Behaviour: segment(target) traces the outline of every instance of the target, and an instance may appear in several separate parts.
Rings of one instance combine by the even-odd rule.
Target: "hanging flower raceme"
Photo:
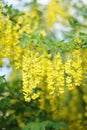
[[[73,81],[75,86],[80,86],[82,82],[83,78],[83,74],[82,65],[81,50],[82,49],[78,49],[78,50],[73,51],[72,56],[72,71]]]
[[[65,77],[66,81],[66,86],[69,87],[67,88],[71,90],[72,89],[76,86],[80,86],[82,82],[83,78],[82,62],[81,54],[81,50],[80,49],[78,50],[73,50],[73,52],[71,54],[71,58],[67,58],[66,62],[65,63],[65,67],[66,79]]]
[[[4,25],[2,18],[3,20],[2,15],[2,2],[0,2],[0,66],[2,66],[4,64],[2,60],[2,52],[3,44],[2,46],[3,41],[3,37],[2,39],[3,35],[3,23]]]
[[[43,53],[43,56],[40,56],[38,52],[35,52],[28,50],[27,51],[25,50],[23,58],[22,68],[23,68],[22,74],[23,76],[23,91],[25,96],[25,100],[28,101],[32,100],[30,99],[35,99],[39,97],[39,90],[38,92],[40,82],[42,79],[44,75],[43,60],[41,60],[45,57],[43,57],[44,55]]]
[[[31,51],[29,50],[25,51],[25,53],[23,57],[23,61],[22,65],[23,71],[23,91],[25,96],[25,100],[30,101],[30,99],[35,99],[43,95],[43,94],[40,95],[40,91],[42,93],[41,91],[45,91],[45,93],[48,93],[47,99],[51,100],[50,99],[50,95],[52,95],[53,98],[55,98],[59,95],[64,93],[66,89],[71,90],[76,86],[81,86],[83,83],[83,72],[82,63],[81,54],[81,50],[77,49],[79,50],[73,50],[73,53],[71,53],[71,57],[70,58],[66,58],[66,61],[64,62],[60,53],[59,52],[55,54],[56,55],[52,57],[51,53],[50,55],[46,52],[39,54],[39,52],[36,52],[32,50]]]
[[[20,38],[24,33],[31,34],[36,28],[37,30],[39,23],[38,25],[38,20],[33,20],[35,16],[30,12],[31,13],[27,12],[22,12],[24,13],[21,17],[21,15],[16,17],[16,20],[11,20],[10,16],[8,14],[4,15],[3,3],[1,1],[0,4],[0,58],[7,58],[11,61],[10,62],[14,64],[16,69],[21,69],[22,59],[23,52],[23,48],[19,45],[16,45],[20,43]],[[0,65],[4,64],[3,63],[1,59],[0,60]],[[33,21],[34,26],[30,25],[32,24]]]

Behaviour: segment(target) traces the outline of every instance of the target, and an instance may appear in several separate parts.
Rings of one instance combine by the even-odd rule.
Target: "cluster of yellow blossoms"
[[[11,63],[13,63],[14,64],[16,68],[20,68],[21,67],[22,53],[22,48],[19,46],[17,46],[17,42],[18,43],[21,41],[19,40],[21,36],[25,31],[27,34],[31,34],[34,30],[38,28],[38,24],[37,19],[38,19],[37,17],[33,24],[35,25],[33,27],[29,26],[32,24],[32,20],[35,16],[37,14],[32,14],[32,10],[29,15],[29,12],[24,12],[24,14],[22,17],[21,15],[17,17],[17,22],[11,21],[8,15],[6,16],[3,15],[2,10],[2,1],[0,4],[0,66],[2,66],[4,64],[2,60],[2,58],[9,58]]]
[[[73,123],[73,125],[70,124],[69,128],[71,129],[76,128],[81,126],[81,128],[83,128],[81,125],[81,121],[78,120],[82,119],[85,115],[86,118],[87,110],[87,105],[85,105],[85,111],[84,113],[80,112],[84,109],[81,103],[81,100],[84,100],[85,104],[87,104],[87,73],[86,66],[87,53],[87,49],[83,49],[79,48],[80,49],[75,49],[71,52],[69,52],[67,56],[66,54],[63,55],[62,56],[60,52],[58,52],[54,55],[48,53],[47,51],[43,50],[39,50],[39,48],[32,49],[28,48],[24,53],[22,62],[23,90],[25,101],[27,101],[29,102],[36,99],[39,104],[39,107],[44,110],[49,114],[52,113],[52,117],[54,120],[66,117],[69,118]],[[81,99],[79,89],[81,89],[82,87],[82,92],[84,89],[84,94],[83,99]],[[77,123],[75,122],[76,123],[73,122],[76,118],[77,119]],[[70,92],[71,96],[69,98],[69,94]],[[73,91],[68,91],[71,90]],[[72,99],[67,99],[70,98]],[[66,103],[65,105],[63,104]],[[71,114],[68,113],[70,112]],[[77,113],[77,118],[76,116]],[[64,59],[63,57],[64,55]]]
[[[64,91],[64,69],[61,57],[59,53],[56,55],[55,59],[51,60],[51,56],[46,52],[42,52],[42,54],[38,54],[40,53],[38,52],[27,50],[28,51],[24,54],[23,59],[23,73],[22,71],[23,77],[23,90],[25,95],[25,99],[26,101],[30,101],[31,99],[35,99],[39,97],[40,95],[40,91],[42,91],[44,86],[45,88],[44,92],[45,91],[49,92],[48,93],[48,94],[56,96],[54,95],[57,95],[59,93],[63,93]],[[59,74],[60,76],[58,79]]]
[[[70,8],[69,4],[65,2],[66,3],[64,3],[60,1],[54,0],[50,0],[50,1],[46,9],[46,23],[48,27],[52,27],[54,23],[61,22],[64,24],[64,18],[69,18],[70,16],[70,10],[69,12]]]
[[[69,89],[71,89],[75,86],[80,86],[81,84],[82,79],[83,75],[82,66],[81,51],[80,53],[81,50],[76,50],[72,52],[72,57],[67,59],[67,62],[65,64],[65,73],[67,74],[66,77],[66,83]]]
[[[51,98],[57,98],[59,94],[65,93],[63,92],[69,90],[70,90],[74,88],[76,86],[81,86],[83,81],[83,71],[81,55],[81,51],[79,48],[78,50],[74,50],[72,54],[71,53],[71,58],[67,58],[66,56],[66,61],[64,62],[60,53],[58,52],[53,58],[51,54],[47,54],[49,53],[43,51],[42,54],[38,54],[40,53],[34,50],[27,50],[24,54],[22,62],[23,66],[22,64],[23,71],[22,69],[23,81],[23,89],[26,101],[30,101],[31,99],[35,99],[41,96],[40,93],[41,90],[45,91],[44,95],[45,94],[48,93],[47,100],[50,95],[53,97]],[[42,91],[41,93],[43,93]],[[43,89],[44,87],[44,90]]]
[[[70,90],[74,88],[76,86],[80,86],[83,80],[84,72],[87,71],[81,63],[86,61],[82,61],[82,51],[81,49],[75,50],[72,52],[70,57],[66,56],[65,61],[63,61],[63,59],[60,53],[59,52],[54,56],[53,56],[44,50],[44,52],[41,48],[33,49],[32,48],[28,46],[24,48],[18,45],[19,46],[15,45],[19,42],[20,35],[21,36],[25,31],[28,35],[34,31],[32,29],[30,32],[30,25],[29,27],[30,19],[27,18],[30,17],[28,13],[25,13],[25,15],[21,16],[18,17],[18,20],[14,27],[14,23],[10,20],[8,16],[5,17],[3,21],[2,10],[0,7],[0,31],[1,35],[0,40],[0,57],[3,58],[8,57],[13,64],[14,64],[17,69],[20,68],[22,69],[23,77],[23,91],[25,96],[25,100],[28,101],[32,100],[30,99],[35,99],[40,96],[40,92],[43,87],[41,86],[45,86],[46,89],[43,90],[45,91],[54,97],[58,96],[58,94],[63,93],[65,92],[63,91],[67,91],[67,87]],[[34,29],[35,29],[39,26],[35,24],[36,25]],[[43,52],[40,54],[39,50]],[[54,1],[54,5],[55,3],[57,1]],[[33,14],[32,18],[34,16]],[[22,27],[20,26],[21,24],[22,26]],[[44,84],[42,83],[43,81],[44,83]]]
[[[76,87],[80,86],[84,86],[83,92],[85,93],[83,99],[87,105],[87,95],[86,97],[87,92],[84,90],[87,90],[86,86],[87,84],[87,49],[77,48],[79,49],[73,49],[72,53],[71,50],[68,55],[57,52],[54,56],[52,53],[48,53],[46,49],[38,47],[32,45],[28,45],[23,48],[19,45],[16,44],[21,41],[20,40],[20,36],[25,32],[29,35],[31,33],[37,28],[38,28],[38,24],[36,22],[34,27],[32,29],[30,26],[31,22],[29,13],[25,13],[25,15],[19,17],[16,24],[13,23],[8,16],[4,17],[2,15],[2,10],[0,7],[0,67],[2,64],[2,58],[8,58],[14,68],[18,69],[23,72],[22,73],[23,86],[23,90],[25,101],[29,102],[36,99],[38,100],[41,109],[44,109],[49,111],[49,108],[51,109],[50,111],[54,112],[53,116],[55,119],[57,115],[58,118],[57,112],[59,108],[59,104],[60,105],[58,101],[60,101],[62,97],[62,95],[65,95],[68,91],[69,90],[76,89]],[[53,9],[56,13],[60,13],[61,15],[61,12],[56,12],[57,8],[56,1],[52,1],[53,2],[53,6],[49,4],[48,9]],[[47,14],[50,18],[47,19],[55,19],[53,14],[48,11],[49,13]],[[85,116],[87,116],[87,106],[86,104],[85,112]],[[50,21],[51,20],[47,20],[48,25]],[[34,17],[34,15],[30,17]]]

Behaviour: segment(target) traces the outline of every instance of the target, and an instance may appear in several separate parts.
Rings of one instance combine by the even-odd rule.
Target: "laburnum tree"
[[[15,9],[12,5],[8,5],[4,2],[0,2],[0,69],[2,69],[5,64],[4,61],[7,60],[9,61],[7,68],[12,68],[12,71],[9,75],[7,81],[4,75],[0,77],[0,129],[3,130],[40,130],[75,130],[73,129],[82,130],[87,130],[87,45],[86,22],[87,18],[86,13],[87,9],[85,4],[81,1],[78,0],[76,4],[72,1],[62,0],[50,0],[47,5],[43,5],[39,4],[36,0],[34,0],[29,3],[24,4],[30,7],[25,10],[21,10]],[[55,30],[55,26],[56,24],[63,26],[63,28],[68,28],[65,30]],[[62,41],[60,38],[60,32],[62,36]]]

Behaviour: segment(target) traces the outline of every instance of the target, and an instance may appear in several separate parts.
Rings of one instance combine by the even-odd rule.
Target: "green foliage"
[[[5,75],[1,76],[0,77],[0,84],[4,83],[5,81],[6,83]]]
[[[61,128],[68,129],[66,125],[65,124],[61,124],[47,120],[48,121],[38,122],[30,122],[22,129],[25,130],[51,130],[51,129],[55,130],[59,130]]]
[[[34,31],[30,34],[29,35],[25,33],[20,37],[20,42],[16,44],[18,46],[19,45],[23,47],[23,48],[27,46],[28,45],[32,46],[33,47],[38,47],[45,48],[47,50],[51,50],[55,48],[56,49],[58,41],[56,37],[52,37],[52,38],[49,36],[43,36],[40,31],[36,30]]]
[[[16,87],[18,87],[17,89],[15,88],[15,86],[14,87],[15,89],[12,90],[12,92],[11,92],[11,89],[12,89],[11,85],[8,82],[4,82],[4,83],[0,84],[0,129],[6,128],[8,130],[10,129],[10,130],[20,130],[20,128],[18,128],[17,118],[15,117],[16,116],[16,112],[18,111],[18,107],[15,109],[14,105],[15,106],[16,102],[18,102],[18,99],[17,98],[19,97],[17,95],[20,95],[20,92],[18,92],[18,90],[17,89],[19,89],[19,86],[15,84],[15,83],[18,83],[18,81],[14,82],[14,85],[16,85]],[[15,100],[15,102],[12,103],[12,101],[11,100]],[[14,114],[12,114],[12,110]],[[12,128],[10,126],[12,126]],[[19,93],[19,94],[16,94]],[[16,91],[15,90],[16,89]],[[20,104],[20,103],[19,103]]]
[[[20,42],[15,45],[19,46],[19,45],[23,47],[23,48],[29,45],[30,47],[34,48],[38,47],[45,48],[46,50],[51,52],[54,53],[59,52],[57,51],[64,52],[69,51],[75,49],[75,48],[78,49],[79,47],[84,48],[86,48],[87,46],[87,34],[80,32],[78,35],[74,36],[73,32],[71,35],[72,39],[58,41],[58,40],[55,36],[51,37],[47,35],[48,36],[44,36],[39,32],[41,31],[35,30],[34,32],[28,35],[29,34],[24,33],[20,38]]]
[[[13,5],[11,4],[12,5],[4,4],[3,9],[3,13],[6,17],[8,13],[10,20],[14,22],[14,24],[17,23],[17,17],[23,15],[23,12],[22,12],[17,9],[13,8]]]

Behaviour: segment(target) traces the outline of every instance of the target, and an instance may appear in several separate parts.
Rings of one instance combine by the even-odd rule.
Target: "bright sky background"
[[[8,2],[9,4],[18,5],[16,4],[21,3],[21,0],[5,0],[5,2]],[[40,3],[45,4],[49,2],[51,0],[36,0]],[[31,2],[33,0],[24,0],[24,2]]]
[[[14,4],[12,5],[17,6],[19,3],[22,4],[21,0],[3,0],[6,2],[9,4]],[[47,4],[50,0],[36,0],[40,3],[43,4]],[[83,1],[84,4],[87,4],[87,0],[80,0]],[[24,0],[24,2],[29,2],[33,0],[31,0]],[[77,3],[78,0],[73,0],[73,2]],[[2,0],[0,0],[1,2]]]
[[[21,9],[23,9],[22,6],[24,2],[31,2],[33,0],[23,0],[21,3],[21,0],[4,0],[7,4],[8,2],[8,5],[12,4],[13,6],[13,7]],[[37,0],[39,4],[40,3],[44,5],[47,4],[50,0]]]
[[[5,58],[3,60],[6,64],[2,67],[4,68],[0,68],[0,76],[1,76],[5,75],[6,81],[8,79],[8,75],[12,72],[12,68],[9,68],[8,70],[7,66],[9,65],[9,61]]]

